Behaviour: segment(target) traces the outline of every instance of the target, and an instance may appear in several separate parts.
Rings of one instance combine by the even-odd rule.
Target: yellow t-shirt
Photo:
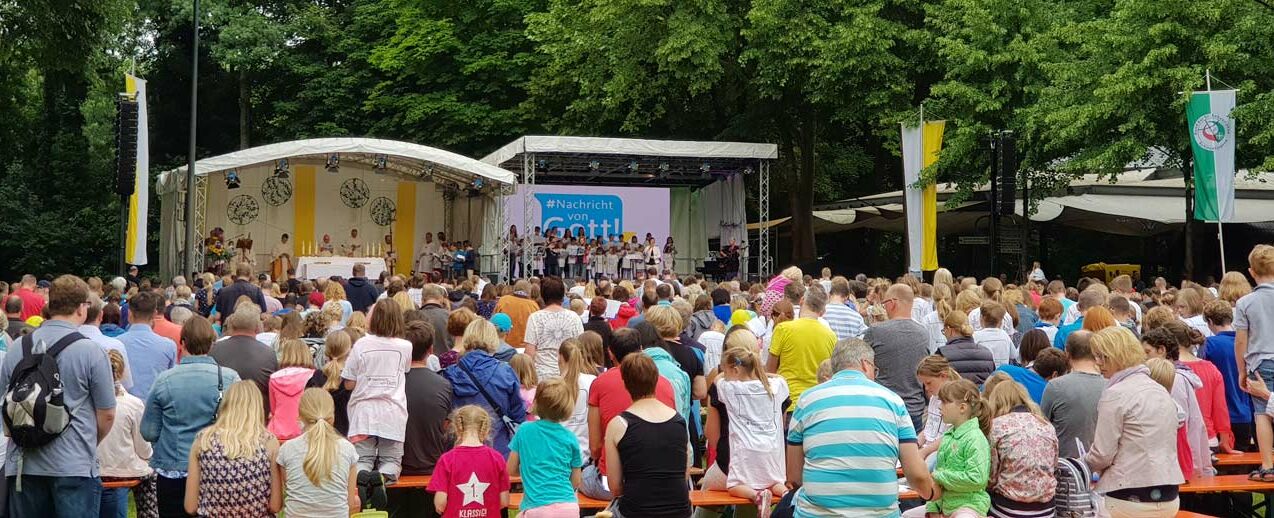
[[[784,377],[790,387],[792,407],[795,406],[801,394],[807,389],[817,384],[817,369],[822,362],[830,358],[836,342],[836,336],[827,325],[815,319],[799,318],[782,323],[775,327],[770,345],[769,354],[779,358],[778,374]]]

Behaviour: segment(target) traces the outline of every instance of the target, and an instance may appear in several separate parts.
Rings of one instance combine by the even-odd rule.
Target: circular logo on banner
[[[227,215],[229,220],[238,225],[245,225],[255,221],[259,213],[259,206],[256,200],[250,195],[238,195],[230,200],[227,207]]]
[[[1220,116],[1209,113],[1197,119],[1193,127],[1193,133],[1194,141],[1201,147],[1208,150],[1216,150],[1224,145],[1231,134],[1230,121]]]
[[[276,177],[270,177],[263,183],[262,190],[262,197],[265,202],[272,206],[280,206],[287,202],[292,196],[292,186],[289,180]]]
[[[380,226],[389,226],[393,221],[396,208],[394,202],[386,197],[378,197],[372,200],[370,210],[373,222]]]
[[[357,209],[362,207],[369,201],[370,195],[370,189],[364,181],[358,178],[351,178],[341,184],[339,192],[341,198],[344,204],[348,207]]]

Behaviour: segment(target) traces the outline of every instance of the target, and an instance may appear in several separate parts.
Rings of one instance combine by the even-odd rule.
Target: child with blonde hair
[[[334,427],[334,403],[330,394],[321,388],[307,388],[299,399],[299,418],[304,427],[303,433],[279,447],[277,463],[281,468],[286,497],[283,510],[287,516],[305,517],[312,516],[343,516],[355,513],[360,509],[360,502],[356,488],[357,468],[357,455],[354,448]]]
[[[445,517],[472,516],[496,517],[508,506],[510,481],[507,464],[503,456],[496,450],[485,444],[491,434],[492,420],[486,410],[476,405],[466,405],[453,412],[450,421],[457,438],[456,446],[440,457],[433,471],[427,490],[435,493],[434,502],[436,512]]]
[[[279,349],[279,369],[270,375],[268,386],[270,411],[267,429],[282,442],[295,437],[301,433],[298,417],[298,410],[301,394],[313,380],[314,375],[313,360],[308,348],[301,340],[289,339],[281,342]]]
[[[1012,380],[1005,380],[986,390],[982,419],[990,424],[991,469],[988,487],[991,499],[991,515],[1029,518],[1054,516],[1053,502],[1057,483],[1054,473],[1058,456],[1058,439],[1053,425],[1045,418],[1022,384]]]
[[[771,498],[782,496],[786,490],[785,485],[784,442],[783,438],[784,422],[783,415],[790,402],[790,392],[786,380],[782,376],[766,374],[760,363],[759,355],[754,349],[745,347],[731,347],[723,353],[720,366],[721,377],[714,382],[717,407],[727,415],[729,432],[730,458],[726,472],[726,488],[731,495],[755,501],[762,518],[769,515]]]
[[[537,418],[533,413],[533,404],[539,380],[534,367],[534,360],[528,355],[519,353],[513,356],[509,363],[519,381],[520,387],[519,392],[527,413],[526,418],[527,422],[533,421]]]
[[[256,384],[247,379],[229,385],[219,406],[216,421],[196,435],[189,454],[184,506],[186,513],[201,516],[264,516],[276,514],[283,505],[278,473],[273,467],[279,447],[278,441],[265,427],[263,398]]]
[[[561,343],[559,350],[559,371],[574,396],[573,408],[568,418],[563,420],[563,425],[576,436],[581,455],[581,461],[587,460],[586,452],[590,451],[588,425],[588,400],[592,383],[596,380],[598,372],[597,367],[589,358],[580,340],[573,338],[569,338]],[[537,416],[539,411],[536,404]]]
[[[988,427],[979,420],[984,404],[975,383],[962,379],[945,384],[937,393],[941,402],[942,420],[952,427],[944,433],[938,451],[937,463],[932,475],[935,482],[942,487],[941,495],[924,506],[909,510],[903,514],[904,518],[932,518],[936,517],[969,518],[986,516],[990,506],[990,498],[985,490],[989,481],[991,457],[989,444],[987,440]]]
[[[534,404],[539,420],[521,425],[509,445],[511,452],[507,462],[509,474],[522,476],[525,493],[519,515],[524,518],[578,518],[580,511],[575,491],[582,483],[581,472],[583,460],[576,434],[562,424],[575,412],[578,394],[563,377],[543,382],[538,387]],[[582,357],[577,344],[570,344],[573,353]],[[565,352],[569,346],[564,343],[560,352]]]

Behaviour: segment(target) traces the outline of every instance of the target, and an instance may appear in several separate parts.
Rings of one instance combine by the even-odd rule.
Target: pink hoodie
[[[299,403],[301,395],[316,370],[302,367],[287,367],[272,374],[269,381],[269,396],[271,413],[267,429],[281,441],[287,440],[300,435],[301,431],[299,420]]]

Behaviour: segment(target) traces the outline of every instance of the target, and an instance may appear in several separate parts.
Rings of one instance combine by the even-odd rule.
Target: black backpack
[[[37,448],[52,442],[70,425],[70,415],[63,399],[63,388],[56,357],[68,346],[86,337],[76,332],[71,332],[42,353],[33,353],[33,340],[31,335],[25,336],[21,341],[23,357],[14,368],[0,406],[2,410],[4,426],[16,445],[23,448]]]

